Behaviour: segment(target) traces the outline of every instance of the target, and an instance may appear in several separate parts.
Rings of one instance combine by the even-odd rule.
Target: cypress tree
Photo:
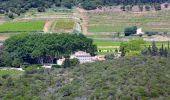
[[[164,57],[168,57],[168,50],[169,49],[165,48],[163,53]]]
[[[152,56],[157,56],[158,51],[158,47],[157,49],[156,44],[154,40],[152,43]]]
[[[148,51],[149,55],[153,55],[152,54],[151,46],[149,44]]]
[[[65,56],[65,60],[63,64],[63,67],[66,68],[71,66],[70,60],[70,56]]]
[[[121,52],[121,57],[124,57],[126,53],[125,50],[125,48],[123,46]]]
[[[168,52],[170,48],[170,42],[168,40]]]
[[[164,45],[162,44],[161,48],[159,50],[159,55],[162,56],[163,56],[164,52]]]

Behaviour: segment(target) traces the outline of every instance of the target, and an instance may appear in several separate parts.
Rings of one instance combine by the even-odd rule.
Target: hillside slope
[[[145,57],[132,57],[130,58],[122,58],[117,60],[111,61],[106,61],[93,63],[89,64],[85,64],[66,69],[55,69],[49,72],[47,71],[38,71],[30,74],[26,73],[18,79],[13,79],[13,85],[9,84],[9,79],[4,79],[0,78],[2,83],[1,82],[0,91],[1,91],[0,96],[1,99],[14,99],[18,100],[26,98],[28,99],[45,100],[170,100],[170,64],[169,59],[161,58],[153,57],[155,58]]]

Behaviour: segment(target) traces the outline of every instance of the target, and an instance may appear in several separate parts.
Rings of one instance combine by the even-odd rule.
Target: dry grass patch
[[[59,20],[57,21],[56,21],[54,30],[57,31],[63,31],[61,32],[66,31],[72,31],[74,27],[75,23],[73,20]]]

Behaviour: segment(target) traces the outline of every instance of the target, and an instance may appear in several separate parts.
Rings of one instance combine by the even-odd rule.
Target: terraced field
[[[58,20],[55,22],[52,30],[55,32],[70,32],[68,31],[72,32],[74,27],[75,23],[73,20],[69,19],[64,19],[66,20]]]
[[[164,10],[166,11],[150,12],[137,13],[133,12],[106,12],[94,13],[88,12],[88,19],[89,17],[88,24],[88,32],[91,33],[108,33],[123,32],[126,27],[130,26],[134,26],[141,27],[143,31],[166,32],[170,32],[170,10]]]
[[[39,31],[37,32],[42,31],[43,31],[44,26],[45,22],[46,21],[31,21],[29,22],[7,22],[1,25],[0,26],[0,31],[1,33],[10,32],[29,32],[34,31],[32,32]]]

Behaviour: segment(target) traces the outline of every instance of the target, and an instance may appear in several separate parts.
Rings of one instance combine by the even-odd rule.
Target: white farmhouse
[[[70,59],[71,57],[71,59],[75,58],[79,59],[79,60],[81,64],[84,63],[90,62],[88,63],[93,62],[97,60],[95,56],[91,56],[90,53],[87,53],[83,51],[77,51],[79,52],[75,52],[75,54],[71,55]]]
[[[142,28],[138,28],[136,34],[139,35],[144,34],[144,32],[142,32]]]

